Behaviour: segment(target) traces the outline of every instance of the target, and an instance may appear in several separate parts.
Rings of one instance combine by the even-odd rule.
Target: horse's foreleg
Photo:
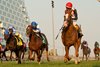
[[[28,59],[30,60],[34,60],[33,56],[32,58],[33,51],[31,50],[29,50],[29,54]]]
[[[11,50],[10,57],[11,62],[12,60],[12,52]]]
[[[40,53],[40,50],[39,50],[37,51],[36,52],[37,56],[37,60],[40,65],[41,56]]]
[[[18,64],[21,64],[21,59],[22,51],[18,51]]]
[[[33,52],[33,57],[32,57],[35,61],[35,52]]]
[[[69,47],[67,46],[65,46],[65,49],[66,53],[64,57],[64,62],[66,62],[70,60],[69,55]]]

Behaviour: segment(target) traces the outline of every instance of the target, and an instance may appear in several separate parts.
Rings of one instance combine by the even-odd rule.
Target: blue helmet
[[[5,29],[4,34],[9,35],[9,33],[8,29]]]
[[[30,24],[35,27],[38,25],[35,21],[34,21]]]

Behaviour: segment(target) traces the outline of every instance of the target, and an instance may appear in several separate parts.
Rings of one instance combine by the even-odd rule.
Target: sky
[[[54,9],[53,7],[54,13],[53,12],[54,18],[54,22],[53,24],[52,21],[52,13],[51,0],[25,0],[25,6],[27,10],[28,14],[29,17],[31,22],[34,21],[38,22],[39,25],[41,30],[47,37],[49,44],[49,50],[52,49],[54,44],[53,43],[53,25],[54,23],[54,38],[55,38],[59,31],[59,30],[63,24],[63,19],[65,8],[65,4],[69,1],[73,3],[73,7],[77,9],[78,15],[78,19],[77,24],[81,25],[82,27],[82,31],[84,35],[82,38],[82,41],[85,40],[87,41],[89,46],[91,49],[91,56],[94,56],[93,51],[95,41],[98,41],[100,44],[100,29],[99,31],[100,27],[100,3],[96,0],[54,0]],[[58,55],[64,55],[65,51],[64,53],[64,47],[61,40],[61,33],[60,33],[58,38],[59,39],[55,40],[55,48],[57,49]],[[72,46],[70,50],[70,55],[74,55],[73,52],[74,54],[74,49]],[[80,48],[79,54],[82,55],[82,51]]]

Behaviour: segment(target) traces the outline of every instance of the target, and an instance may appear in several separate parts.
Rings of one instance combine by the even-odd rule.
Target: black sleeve
[[[74,20],[78,20],[78,16],[77,11],[75,8],[74,11],[75,18],[71,18]]]
[[[66,16],[64,16],[64,21],[66,21]]]

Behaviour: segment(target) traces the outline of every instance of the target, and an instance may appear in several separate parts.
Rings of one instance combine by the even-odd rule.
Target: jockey
[[[9,35],[9,36],[7,40],[7,43],[9,43],[11,37],[14,36],[15,36],[15,34],[16,30],[15,30],[14,26],[10,26],[8,27]]]
[[[22,39],[22,37],[20,33],[18,32],[16,32],[15,35],[17,37],[19,44],[19,45],[23,45],[24,43]]]
[[[96,41],[94,46],[99,48],[99,43]]]
[[[11,34],[15,35],[16,31],[14,26],[10,26],[8,27],[9,33],[10,34]]]
[[[43,39],[41,33],[41,31],[37,22],[33,21],[31,24],[32,27],[34,32],[38,34],[39,34],[39,35],[43,41]]]
[[[84,40],[83,43],[85,47],[88,47],[88,45],[87,41]]]
[[[76,23],[77,19],[78,21],[78,17],[77,10],[75,8],[71,8],[73,7],[73,4],[71,2],[67,2],[66,4],[66,8],[64,18],[64,27],[67,27],[68,25],[67,20],[68,16],[67,12],[68,14],[68,11],[73,11],[71,12],[72,16],[73,24],[76,29],[81,36],[83,36],[82,32],[79,30],[79,27]]]
[[[21,34],[18,32],[17,32],[14,34],[20,38],[22,38]]]

